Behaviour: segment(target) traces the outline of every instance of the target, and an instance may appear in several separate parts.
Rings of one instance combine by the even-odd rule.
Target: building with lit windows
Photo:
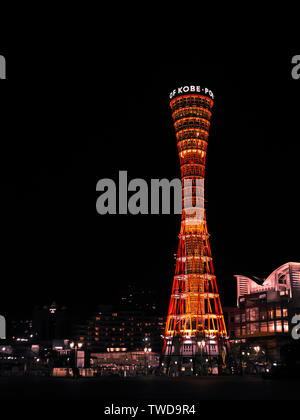
[[[146,375],[155,372],[159,365],[159,354],[154,352],[148,351],[145,348],[144,351],[120,352],[91,353],[91,366],[99,375],[116,374],[124,376],[134,376],[138,374],[142,374]]]
[[[76,331],[76,338],[85,344],[87,348],[94,352],[115,352],[138,351],[144,351],[145,347],[150,348],[155,352],[160,352],[162,345],[162,338],[164,330],[165,320],[164,318],[155,313],[134,309],[115,307],[111,305],[99,305],[98,309],[92,317],[87,321],[85,325],[78,325]]]
[[[291,340],[291,320],[294,315],[300,313],[300,263],[290,262],[281,266],[272,272],[266,279],[262,279],[251,276],[236,275],[237,285],[237,308],[225,308],[224,311],[227,318],[228,333],[231,340],[244,340],[252,344],[263,346],[266,350],[270,358],[280,360],[280,348]]]

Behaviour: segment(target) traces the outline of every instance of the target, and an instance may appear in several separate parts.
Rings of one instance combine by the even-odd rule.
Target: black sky
[[[217,280],[225,307],[235,303],[235,274],[251,274],[264,277],[280,265],[289,261],[300,261],[299,194],[299,104],[300,82],[291,78],[291,57],[298,53],[290,39],[279,45],[266,33],[264,39],[243,45],[221,41],[192,49],[174,48],[174,43],[159,54],[155,48],[112,48],[107,54],[96,40],[81,46],[55,39],[45,41],[42,49],[38,43],[19,40],[12,51],[4,50],[8,64],[8,80],[0,83],[1,101],[1,238],[2,242],[0,312],[10,317],[29,315],[34,304],[45,304],[54,300],[74,308],[81,306],[89,310],[99,303],[112,301],[120,290],[130,283],[143,285],[157,289],[162,310],[167,312],[174,268],[173,255],[177,250],[180,219],[179,215],[99,216],[95,211],[95,185],[100,178],[111,178],[117,181],[119,170],[127,170],[129,179],[176,178],[180,175],[175,136],[168,101],[169,91],[186,81],[205,84],[213,90],[216,97],[208,148],[206,178],[207,216]]]

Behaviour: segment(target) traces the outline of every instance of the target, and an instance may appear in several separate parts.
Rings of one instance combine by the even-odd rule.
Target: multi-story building
[[[227,317],[228,333],[231,340],[243,340],[257,346],[263,346],[270,358],[276,360],[280,359],[280,348],[291,340],[291,330],[293,326],[291,320],[295,314],[300,314],[300,263],[289,262],[274,270],[266,279],[262,279],[255,277],[248,277],[241,275],[236,275],[237,283],[237,307],[223,309]]]
[[[146,348],[150,348],[154,351],[160,352],[162,345],[162,338],[164,331],[165,322],[164,318],[154,313],[140,310],[131,310],[122,306],[117,308],[109,305],[100,305],[93,317],[84,324],[78,326],[75,333],[76,339],[84,343],[88,349],[94,352],[137,351],[142,351]]]
[[[56,339],[65,339],[70,337],[70,330],[71,322],[68,310],[65,306],[60,307],[54,302],[50,305],[45,305],[42,307],[35,307],[33,314],[33,318],[32,327],[35,338],[41,342],[42,341],[49,342]]]
[[[27,320],[13,320],[9,323],[8,328],[8,339],[10,339],[16,341],[23,341],[23,342],[27,341],[31,338],[33,337],[32,322],[32,320],[25,319]]]

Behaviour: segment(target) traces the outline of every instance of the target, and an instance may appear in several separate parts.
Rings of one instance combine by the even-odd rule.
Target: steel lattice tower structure
[[[170,104],[175,130],[180,161],[182,188],[182,214],[175,273],[166,325],[161,364],[165,373],[171,374],[191,371],[195,374],[199,373],[209,365],[211,370],[214,362],[222,356],[224,361],[227,334],[214,271],[207,227],[204,203],[204,186],[206,154],[213,103],[213,93],[207,89],[199,86],[186,86],[172,92]]]

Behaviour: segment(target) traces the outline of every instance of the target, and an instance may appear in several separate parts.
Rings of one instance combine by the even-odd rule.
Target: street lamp
[[[78,343],[72,342],[71,341],[70,346],[73,350],[73,348],[78,349],[76,348],[80,349],[83,345],[83,343],[79,342]]]
[[[149,366],[148,367],[147,357],[147,353],[149,353],[153,350],[151,349],[153,348],[147,347],[144,348],[145,362],[145,371],[147,376],[148,372],[148,368]]]
[[[78,342],[71,342],[70,344],[70,348],[75,350],[75,363],[74,363],[76,370],[77,368],[77,350],[81,348],[82,348],[83,344],[84,343]]]

